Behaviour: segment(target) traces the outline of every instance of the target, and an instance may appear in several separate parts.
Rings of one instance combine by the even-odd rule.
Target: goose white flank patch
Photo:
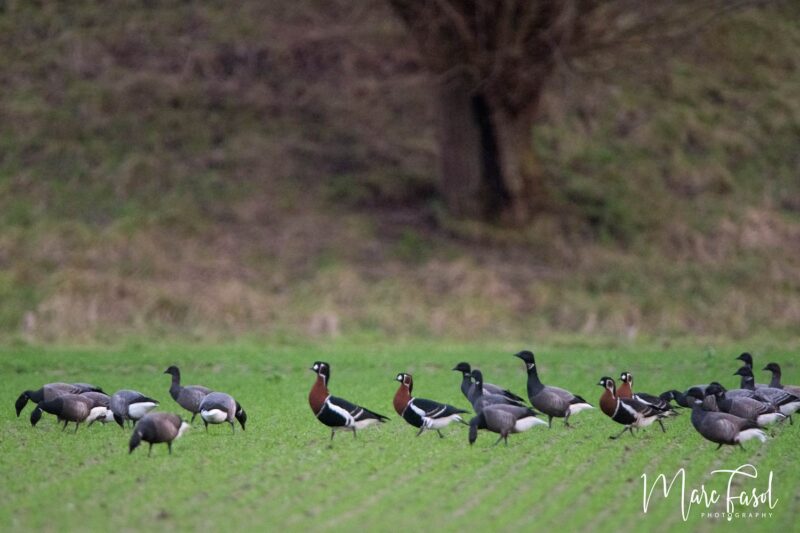
[[[444,437],[440,430],[453,422],[465,423],[460,415],[468,412],[453,406],[426,399],[413,397],[412,393],[414,384],[412,374],[400,373],[394,378],[401,383],[393,399],[394,409],[404,420],[414,427],[419,428],[417,436],[421,435],[425,430],[435,430],[440,437]]]

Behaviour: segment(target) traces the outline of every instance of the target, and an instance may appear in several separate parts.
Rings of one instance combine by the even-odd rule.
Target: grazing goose
[[[742,397],[729,399],[725,397],[725,390],[723,386],[716,382],[712,382],[706,390],[706,396],[703,401],[711,400],[707,406],[704,402],[703,408],[712,411],[719,411],[730,414],[756,422],[761,428],[772,423],[785,420],[786,416],[780,413],[777,408],[770,404],[750,398]]]
[[[511,405],[519,407],[528,407],[524,403],[512,400],[503,395],[493,394],[488,394],[484,388],[483,376],[480,370],[475,369],[471,373],[474,383],[470,391],[469,399],[477,415],[486,405]]]
[[[142,417],[135,425],[129,444],[129,455],[144,441],[149,443],[148,457],[150,456],[153,444],[160,443],[167,443],[170,455],[172,451],[172,442],[176,439],[181,437],[190,427],[179,415],[172,413],[155,412],[157,413],[149,413]]]
[[[543,420],[536,418],[537,413],[528,407],[503,404],[488,405],[476,416],[469,422],[469,441],[470,445],[474,444],[479,429],[485,429],[500,435],[494,446],[502,440],[508,445],[508,435],[512,433],[520,433],[526,431],[536,425],[546,425]]]
[[[172,375],[171,385],[169,391],[172,398],[182,407],[192,413],[192,417],[190,423],[194,422],[196,416],[200,411],[199,407],[204,397],[213,391],[206,387],[197,385],[185,386],[180,386],[180,371],[177,366],[172,365],[163,373]]]
[[[43,411],[58,417],[59,421],[63,421],[63,432],[70,421],[76,423],[75,430],[76,433],[81,422],[86,422],[90,423],[99,418],[106,418],[107,407],[96,405],[92,399],[83,395],[66,393],[58,396],[50,400],[39,402],[31,414],[31,425],[35,426],[41,418]]]
[[[754,399],[770,403],[778,408],[781,413],[789,417],[790,424],[793,423],[792,414],[800,408],[800,397],[783,390],[770,387],[755,388],[754,378],[751,367],[743,366],[734,375],[741,375],[741,389],[751,394]],[[727,396],[733,391],[728,391]]]
[[[472,371],[470,363],[462,362],[452,369],[456,371],[462,372],[462,377],[461,390],[465,397],[471,401],[471,392],[474,387],[472,380]],[[503,396],[510,400],[512,405],[525,405],[525,400],[507,389],[490,383],[483,383],[484,394],[489,394]]]
[[[528,377],[527,382],[527,389],[529,400],[534,407],[548,416],[548,426],[552,428],[552,421],[553,417],[565,418],[565,427],[570,427],[568,420],[571,415],[594,407],[581,397],[561,388],[550,386],[545,386],[539,379],[533,353],[527,350],[514,354],[525,362]]]
[[[51,383],[43,386],[40,389],[23,391],[15,402],[15,406],[17,417],[19,417],[21,412],[24,408],[29,400],[37,404],[43,401],[49,401],[62,394],[80,394],[84,392],[95,391],[102,392],[102,389],[93,385],[81,383]]]
[[[671,407],[668,400],[646,393],[634,393],[632,388],[633,384],[633,375],[629,372],[625,371],[620,374],[621,385],[616,392],[617,397],[622,398],[633,398],[654,408],[665,413],[666,415],[671,416],[679,414]]]
[[[208,424],[218,424],[224,422],[229,422],[233,433],[235,430],[234,419],[238,420],[242,429],[245,430],[245,424],[247,419],[247,415],[239,403],[231,396],[227,394],[219,392],[211,392],[203,398],[199,407],[200,415],[205,425],[206,431],[208,430]]]
[[[401,383],[393,399],[393,406],[398,415],[411,425],[419,429],[417,436],[421,435],[426,430],[435,430],[442,439],[443,435],[440,430],[455,421],[466,424],[460,415],[468,412],[453,406],[426,399],[413,397],[413,378],[411,374],[399,373],[395,379]]]
[[[784,390],[796,396],[800,396],[800,387],[796,386],[786,385],[781,384],[781,380],[782,374],[780,365],[776,363],[770,363],[762,370],[772,372],[771,382],[769,386],[776,389]]]
[[[693,401],[693,399],[687,395],[689,391],[685,392],[681,392],[673,389],[665,392],[658,397],[667,402],[674,401],[678,406],[686,408],[691,408]]]
[[[600,409],[613,420],[625,426],[620,433],[608,438],[617,439],[628,430],[633,435],[633,427],[639,428],[648,426],[654,422],[658,422],[663,432],[666,432],[661,419],[667,416],[664,412],[633,398],[619,398],[616,394],[616,386],[614,380],[609,377],[602,377],[597,385],[604,387],[604,391],[600,399]]]
[[[127,420],[134,422],[142,418],[153,409],[158,406],[159,402],[146,396],[139,392],[134,390],[123,390],[118,391],[111,396],[109,404],[114,419],[120,426],[124,428],[124,422]]]
[[[717,451],[724,445],[738,445],[743,449],[742,442],[755,438],[762,442],[766,442],[767,436],[754,421],[745,419],[728,413],[709,411],[703,409],[702,393],[698,394],[697,391],[692,391],[692,395],[696,400],[692,407],[691,423],[700,435],[710,441],[718,444]]]
[[[311,409],[318,420],[331,428],[331,441],[333,439],[337,430],[352,431],[354,438],[356,437],[356,431],[372,425],[382,423],[389,420],[386,416],[374,412],[343,399],[330,395],[327,386],[330,379],[330,366],[327,362],[316,361],[311,368],[317,375],[317,379],[311,389],[308,398]]]

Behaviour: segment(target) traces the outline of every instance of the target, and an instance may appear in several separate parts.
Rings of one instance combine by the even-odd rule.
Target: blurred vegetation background
[[[114,342],[127,336],[215,341],[246,335],[265,338],[350,335],[529,339],[553,334],[670,339],[685,335],[734,339],[764,335],[792,338],[800,321],[800,3],[759,4],[725,13],[678,43],[662,43],[652,61],[612,48],[587,70],[559,63],[546,84],[531,137],[550,202],[525,224],[503,224],[456,217],[445,207],[438,186],[438,151],[433,79],[413,41],[387,2],[379,0],[157,2],[5,2],[0,4],[0,337],[7,342]]]

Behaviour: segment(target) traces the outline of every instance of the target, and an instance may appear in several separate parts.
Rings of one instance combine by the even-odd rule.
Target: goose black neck
[[[177,399],[177,398],[180,393],[182,388],[180,384],[180,373],[172,374],[172,378],[171,385],[169,391],[170,394],[173,399]]]
[[[543,390],[545,386],[543,385],[538,376],[538,373],[535,366],[528,369],[527,391],[529,396],[534,396]]]
[[[781,383],[781,373],[780,371],[776,371],[772,370],[772,376],[770,384],[770,387],[780,389],[782,388]]]
[[[469,391],[472,385],[471,377],[470,373],[464,372],[462,375],[461,390],[464,395],[467,396],[469,395]]]
[[[754,376],[747,376],[745,375],[741,377],[741,388],[744,389],[751,390],[755,390]]]

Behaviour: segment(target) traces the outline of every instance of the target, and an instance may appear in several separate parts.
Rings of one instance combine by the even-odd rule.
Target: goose
[[[316,373],[317,377],[308,397],[310,407],[316,418],[322,423],[331,428],[331,442],[338,430],[351,431],[356,438],[356,431],[370,426],[388,421],[388,417],[359,406],[341,398],[335,397],[330,394],[327,387],[330,379],[330,364],[317,360],[310,369]]]
[[[696,431],[707,440],[718,444],[717,451],[724,445],[737,445],[744,450],[742,443],[752,439],[757,439],[762,442],[768,440],[765,432],[759,428],[756,422],[727,413],[703,410],[703,400],[697,391],[692,391],[692,395],[695,399],[692,409],[691,422]]]
[[[772,372],[772,377],[769,386],[772,388],[784,390],[796,396],[800,396],[800,387],[796,386],[786,385],[781,384],[781,380],[782,374],[780,365],[776,363],[770,363],[762,370]]]
[[[668,400],[663,398],[645,393],[634,393],[632,388],[633,384],[633,375],[629,372],[625,371],[620,374],[621,385],[616,392],[617,397],[622,398],[633,398],[654,408],[665,413],[667,416],[673,416],[678,414],[671,406]]]
[[[468,438],[470,445],[474,444],[479,429],[485,429],[500,435],[494,446],[502,440],[508,445],[508,435],[512,433],[521,433],[537,425],[547,425],[544,421],[536,417],[537,413],[529,407],[502,404],[488,405],[476,416],[470,420]]]
[[[475,387],[472,382],[471,365],[465,362],[461,362],[451,370],[458,371],[462,373],[461,391],[467,399],[471,401],[470,398],[471,390]],[[510,404],[525,405],[525,400],[507,389],[490,383],[483,383],[484,393],[503,396],[510,400]]]
[[[769,403],[779,408],[780,412],[789,417],[790,424],[793,423],[792,414],[800,408],[800,397],[797,396],[787,391],[766,386],[759,389],[755,388],[754,378],[751,367],[743,366],[734,375],[741,375],[741,387],[738,391],[744,391],[750,394],[752,398]],[[725,395],[729,395],[734,391],[730,391]]]
[[[421,435],[426,430],[435,430],[440,438],[444,437],[440,430],[453,422],[458,422],[466,424],[460,415],[468,412],[453,406],[426,399],[413,397],[413,378],[411,374],[399,373],[395,379],[401,383],[393,399],[393,406],[398,415],[411,425],[419,429],[417,436]]]
[[[704,404],[704,409],[712,411],[719,411],[735,415],[756,422],[758,426],[763,427],[769,424],[780,421],[785,420],[786,416],[780,413],[777,408],[770,404],[753,399],[744,397],[729,399],[725,397],[725,390],[723,386],[716,382],[712,382],[706,390],[706,396],[703,401],[710,400],[708,404]]]
[[[135,425],[129,443],[129,455],[144,441],[149,443],[148,457],[150,456],[153,444],[160,443],[167,443],[170,456],[172,452],[172,442],[176,439],[181,437],[191,426],[183,420],[179,415],[172,413],[155,412],[144,415]]]
[[[753,360],[752,355],[748,352],[744,352],[737,356],[736,359],[742,361],[744,365],[752,370],[753,368]],[[765,388],[770,386],[769,385],[763,384],[754,384],[755,389]]]
[[[111,396],[109,403],[109,407],[112,412],[113,419],[123,428],[125,420],[130,420],[134,422],[142,418],[158,405],[158,401],[148,397],[137,391],[124,389],[116,392]]]
[[[104,393],[95,391],[88,391],[80,394],[82,396],[91,399],[93,402],[95,407],[102,407],[106,408],[102,416],[92,418],[87,425],[90,426],[96,421],[97,421],[103,424],[114,421],[113,413],[110,409],[110,396]]]
[[[525,350],[514,355],[525,363],[528,376],[527,381],[527,390],[530,402],[534,407],[548,416],[548,426],[552,427],[552,417],[565,418],[565,427],[570,427],[568,420],[571,415],[594,407],[581,397],[561,388],[550,386],[545,386],[539,379],[533,352]]]
[[[103,392],[101,388],[95,386],[90,384],[80,383],[62,383],[59,382],[46,384],[37,390],[26,390],[22,392],[15,402],[15,407],[18,418],[29,400],[34,403],[51,400],[60,395],[68,393],[73,394],[78,394],[91,391]]]
[[[477,415],[486,405],[511,405],[519,407],[527,407],[524,403],[512,400],[503,395],[493,394],[488,394],[484,388],[483,376],[480,370],[474,369],[471,373],[474,383],[471,389],[469,399]]]
[[[66,393],[58,396],[50,400],[39,402],[31,414],[31,425],[35,426],[41,418],[43,411],[54,415],[58,417],[59,421],[63,421],[63,426],[62,431],[66,430],[68,423],[74,421],[76,434],[81,422],[86,422],[90,423],[99,418],[106,417],[107,407],[96,405],[92,399],[83,395]]]
[[[662,393],[658,397],[667,402],[674,401],[680,407],[691,408],[691,397],[687,396],[688,391],[686,392],[681,392],[674,389]]]
[[[202,399],[199,408],[200,415],[205,425],[206,431],[208,430],[208,423],[217,424],[225,422],[229,423],[233,433],[235,430],[234,419],[238,420],[242,429],[245,430],[245,424],[247,419],[247,415],[239,403],[231,396],[225,393],[219,392],[211,392]]]
[[[200,412],[199,407],[202,400],[206,395],[213,391],[206,387],[197,385],[185,386],[180,385],[181,376],[178,367],[173,365],[166,369],[164,374],[171,374],[172,378],[169,392],[172,398],[183,408],[192,413],[190,424],[194,422],[196,415]]]
[[[666,432],[661,419],[667,416],[664,412],[633,398],[619,398],[616,394],[616,386],[614,380],[609,377],[602,377],[598,384],[605,389],[600,399],[600,409],[613,420],[625,426],[621,433],[608,437],[612,439],[617,439],[628,430],[633,435],[633,428],[646,427],[657,421],[664,432]]]

